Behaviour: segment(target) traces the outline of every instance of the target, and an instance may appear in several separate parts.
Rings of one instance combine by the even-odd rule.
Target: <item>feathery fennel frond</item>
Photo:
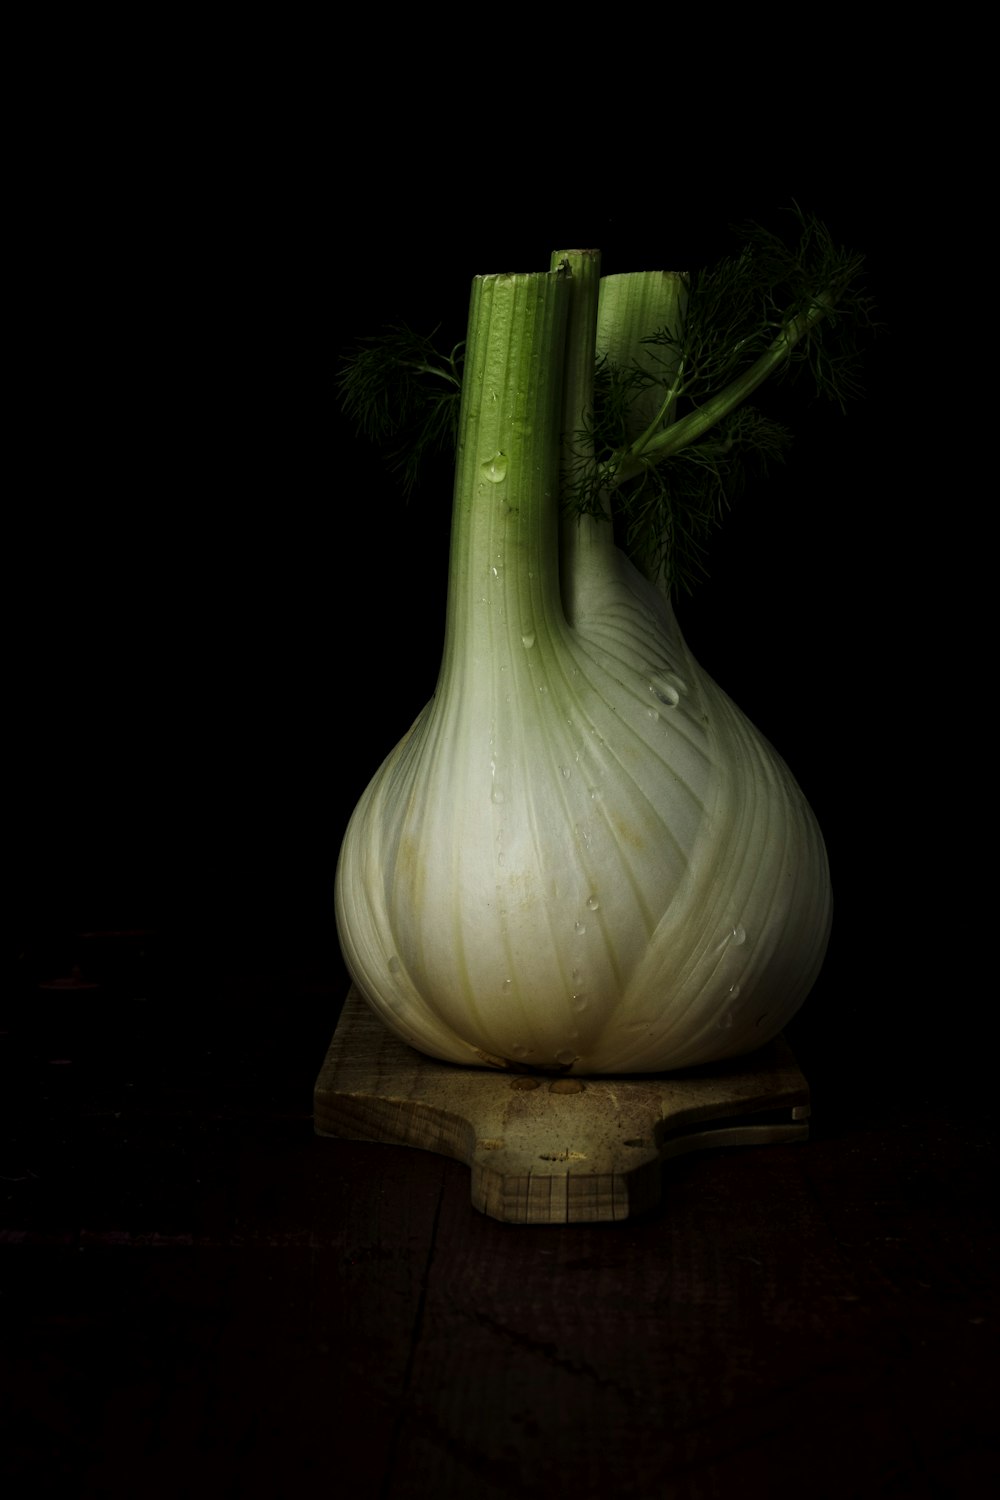
[[[359,433],[380,447],[384,461],[398,477],[405,495],[410,495],[427,455],[455,449],[461,386],[461,343],[444,355],[433,344],[435,332],[425,338],[403,324],[387,325],[381,334],[364,339],[344,361],[337,380],[342,408]]]
[[[687,305],[682,326],[655,330],[641,339],[642,356],[622,367],[605,363],[596,373],[594,430],[573,436],[573,455],[592,454],[596,462],[571,461],[567,481],[568,503],[579,512],[599,514],[609,506],[633,562],[667,591],[688,590],[703,572],[708,537],[749,476],[788,451],[789,432],[745,403],[766,378],[809,377],[815,393],[841,405],[861,394],[860,357],[865,334],[873,327],[872,304],[860,283],[863,257],[836,245],[824,224],[794,208],[798,238],[791,244],[757,225],[744,226],[741,251],[689,277]],[[638,407],[657,416],[637,435],[628,415]]]
[[[841,407],[861,393],[861,357],[875,323],[872,303],[862,283],[863,256],[837,245],[826,226],[794,204],[789,213],[795,230],[787,239],[757,224],[742,225],[740,250],[684,278],[686,311],[670,328],[653,328],[630,344],[634,357],[600,361],[595,374],[593,413],[584,428],[565,437],[563,500],[567,514],[611,514],[616,534],[634,562],[666,591],[689,590],[704,570],[709,536],[748,479],[788,452],[790,433],[747,403],[762,382],[798,378]],[[376,444],[408,496],[427,457],[455,445],[460,404],[463,344],[446,353],[405,325],[395,324],[357,345],[337,376],[342,408],[361,434]]]

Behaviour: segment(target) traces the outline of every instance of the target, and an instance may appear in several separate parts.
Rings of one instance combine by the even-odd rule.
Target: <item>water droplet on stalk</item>
[[[508,460],[504,454],[499,451],[480,465],[480,472],[489,483],[499,483],[505,479],[508,466]]]

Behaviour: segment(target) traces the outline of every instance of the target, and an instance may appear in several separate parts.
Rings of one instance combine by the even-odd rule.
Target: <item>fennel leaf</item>
[[[388,467],[396,474],[406,498],[411,494],[427,457],[434,452],[455,450],[461,390],[461,343],[445,354],[438,351],[433,342],[437,329],[427,336],[420,335],[404,324],[388,324],[380,334],[363,339],[344,361],[337,380],[342,409],[360,434],[378,446]]]
[[[788,428],[748,403],[763,382],[803,377],[817,395],[841,407],[862,394],[861,355],[876,321],[861,279],[863,256],[837,245],[825,225],[793,204],[794,233],[787,240],[757,224],[742,225],[740,250],[689,276],[687,307],[681,328],[654,329],[642,341],[642,358],[623,364],[601,361],[595,373],[593,413],[585,428],[566,435],[562,500],[567,514],[607,515],[609,506],[616,535],[633,562],[668,594],[690,590],[703,574],[709,538],[749,479],[785,457],[792,439]],[[409,496],[427,455],[456,442],[461,383],[462,344],[443,354],[427,339],[398,323],[359,343],[342,368],[338,382],[343,409],[361,433],[376,443]],[[636,432],[636,411],[645,425]]]
[[[785,456],[792,442],[789,430],[746,403],[764,380],[806,377],[817,396],[832,400],[844,410],[848,401],[863,394],[860,378],[861,354],[872,320],[872,304],[861,283],[863,256],[837,246],[823,223],[793,207],[798,236],[791,244],[758,225],[743,226],[741,251],[689,276],[689,294],[682,328],[656,330],[642,341],[644,358],[621,368],[606,363],[596,377],[593,429],[574,435],[566,492],[569,504],[582,513],[606,513],[608,494],[612,516],[632,561],[667,593],[690,590],[704,571],[709,536],[749,479]],[[634,434],[633,412],[652,408],[656,414],[640,433]]]

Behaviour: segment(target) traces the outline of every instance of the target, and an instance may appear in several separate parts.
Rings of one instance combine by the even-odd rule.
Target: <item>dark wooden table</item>
[[[658,1209],[626,1225],[510,1227],[471,1210],[467,1168],[429,1153],[316,1138],[310,1092],[343,999],[339,978],[310,967],[251,974],[181,962],[109,973],[99,987],[38,988],[38,974],[22,971],[3,1040],[5,1123],[2,1163],[3,1463],[8,1495],[177,1496],[510,1497],[929,1497],[986,1495],[994,1469],[997,1343],[992,1128],[982,1088],[917,1067],[891,1078],[884,1055],[829,1041],[823,1015],[789,1034],[813,1090],[814,1122],[809,1143],[706,1153],[672,1162]]]

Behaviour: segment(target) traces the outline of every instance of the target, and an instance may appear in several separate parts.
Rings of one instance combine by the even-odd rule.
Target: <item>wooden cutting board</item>
[[[509,1223],[540,1224],[625,1220],[659,1203],[663,1162],[698,1149],[801,1141],[808,1135],[809,1088],[783,1036],[749,1057],[673,1075],[580,1078],[466,1068],[430,1059],[408,1047],[389,1032],[352,987],[314,1088],[315,1129],[318,1135],[417,1147],[454,1157],[471,1167],[471,1205],[490,1216]]]

